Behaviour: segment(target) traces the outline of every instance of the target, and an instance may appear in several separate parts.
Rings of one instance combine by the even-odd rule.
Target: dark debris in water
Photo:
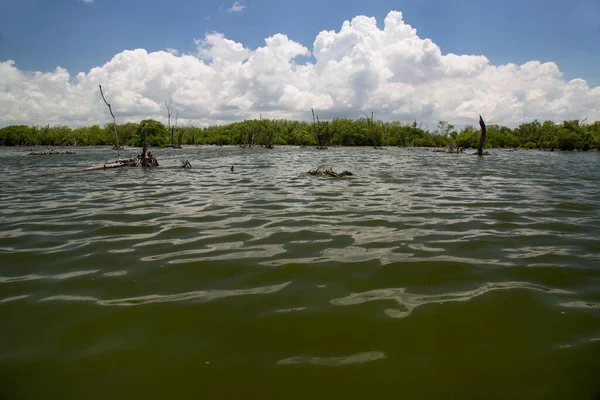
[[[348,171],[336,172],[331,169],[324,169],[317,168],[317,169],[308,171],[308,174],[313,175],[325,175],[335,177],[339,177],[350,176],[354,175],[352,173]]]
[[[57,155],[72,154],[76,154],[75,151],[69,150],[65,151],[59,150],[47,150],[45,151],[33,151],[28,154],[31,155]]]

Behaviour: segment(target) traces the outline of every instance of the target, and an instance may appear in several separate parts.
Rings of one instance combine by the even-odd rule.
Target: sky
[[[97,88],[101,85],[119,123],[153,118],[166,122],[165,101],[171,102],[172,113],[178,112],[180,124],[206,126],[262,117],[312,120],[311,107],[324,120],[339,117],[359,118],[372,111],[381,120],[419,121],[435,127],[440,119],[459,126],[476,125],[480,114],[487,122],[512,126],[531,121],[578,119],[600,120],[600,0],[326,0],[238,0],[169,0],[0,0],[0,127],[15,124],[76,126],[108,123],[112,120]]]

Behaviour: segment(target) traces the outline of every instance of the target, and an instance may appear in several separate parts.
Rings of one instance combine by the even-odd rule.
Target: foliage
[[[319,121],[319,129],[332,146],[414,146],[443,147],[451,145],[455,147],[477,147],[479,139],[479,127],[466,126],[458,131],[447,121],[439,121],[436,131],[431,131],[416,121],[405,123],[398,121],[383,122],[374,119],[372,114],[359,119],[337,118],[330,121]],[[288,120],[253,119],[224,125],[201,128],[192,126],[178,128],[182,145],[204,145],[208,144],[247,145],[251,132],[254,146],[268,145],[269,141],[274,145],[289,145],[312,146],[317,144],[314,123]],[[600,150],[600,121],[589,124],[576,120],[565,121],[559,124],[552,121],[540,122],[536,120],[511,129],[505,126],[489,124],[487,129],[486,148],[511,148],[577,150]],[[0,146],[114,145],[114,136],[112,122],[102,127],[95,125],[72,129],[64,125],[41,126],[12,125],[0,129]],[[144,131],[150,146],[158,147],[167,145],[170,137],[166,127],[159,121],[149,119],[136,123],[130,122],[117,125],[119,140],[127,146],[142,146]]]
[[[163,147],[167,145],[169,141],[169,134],[165,125],[158,121],[151,119],[147,119],[142,121],[141,121],[137,128],[136,135],[137,141],[136,145],[141,147],[144,143],[144,138],[149,146],[158,147]]]

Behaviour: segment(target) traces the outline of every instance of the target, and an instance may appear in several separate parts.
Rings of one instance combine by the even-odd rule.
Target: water
[[[450,155],[420,149],[333,148],[326,151],[296,148],[256,149],[193,147],[182,149],[155,149],[159,169],[121,169],[40,177],[40,173],[78,169],[116,158],[108,148],[77,148],[77,155],[29,156],[21,149],[0,149],[0,399],[23,399],[305,398],[516,399],[595,399],[600,393],[600,154],[493,151],[492,156]],[[356,175],[340,179],[310,176],[302,172],[319,167],[351,171]],[[179,159],[190,159],[193,169],[179,168]]]

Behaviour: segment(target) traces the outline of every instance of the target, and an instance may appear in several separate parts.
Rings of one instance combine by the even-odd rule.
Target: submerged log
[[[45,176],[69,173],[75,173],[92,171],[97,170],[102,170],[125,167],[155,167],[159,166],[158,161],[153,157],[151,153],[149,153],[144,157],[141,155],[135,158],[119,160],[110,163],[106,163],[84,168],[75,170],[54,172],[40,175]]]
[[[72,154],[76,154],[75,151],[70,150],[66,151],[52,150],[47,150],[45,151],[34,151],[29,153],[29,155],[55,155]]]
[[[325,175],[335,177],[339,177],[350,176],[354,175],[351,172],[347,171],[343,171],[339,173],[336,172],[331,169],[322,169],[316,168],[318,169],[308,171],[309,176],[310,175]]]
[[[462,154],[464,151],[464,149],[459,147],[460,148],[447,147],[449,148],[439,149],[434,149],[433,152],[438,152],[450,154]]]

